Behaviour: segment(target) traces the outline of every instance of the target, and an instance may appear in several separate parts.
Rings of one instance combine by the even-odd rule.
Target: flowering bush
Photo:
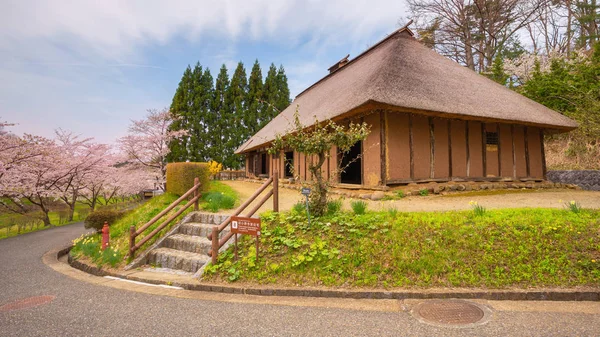
[[[215,161],[212,160],[208,162],[208,166],[209,174],[214,177],[215,176],[220,172],[223,170],[223,165]]]
[[[85,256],[91,259],[95,263],[99,265],[108,264],[114,267],[124,258],[122,254],[117,247],[114,248],[109,246],[103,252],[101,249],[100,235],[95,235],[82,236],[74,240],[73,241],[73,246],[71,253],[74,257]]]

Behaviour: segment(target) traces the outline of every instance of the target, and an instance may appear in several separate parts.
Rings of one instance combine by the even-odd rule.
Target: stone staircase
[[[211,242],[207,237],[211,232],[214,225],[218,225],[228,217],[227,215],[214,214],[208,213],[194,212],[189,214],[178,224],[173,227],[164,237],[160,239],[150,248],[133,261],[126,269],[147,265],[163,270],[194,274],[198,275],[204,265],[209,262],[211,258],[208,254],[211,248]],[[225,229],[220,233],[220,237],[227,235],[230,229]],[[226,249],[225,245],[221,250]]]

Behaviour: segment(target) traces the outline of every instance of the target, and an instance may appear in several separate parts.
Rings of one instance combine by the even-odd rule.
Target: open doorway
[[[362,184],[362,159],[361,155],[362,151],[362,141],[359,141],[350,148],[348,152],[342,153],[340,152],[339,156],[342,157],[340,161],[341,165],[340,182],[348,184]]]
[[[260,174],[264,175],[267,174],[267,155],[266,153],[262,153],[261,156],[261,170]]]
[[[289,152],[285,152],[284,175],[285,178],[292,178],[293,176],[293,170],[294,160],[293,151],[287,151]]]

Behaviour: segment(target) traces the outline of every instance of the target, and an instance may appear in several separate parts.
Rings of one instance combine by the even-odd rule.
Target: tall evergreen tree
[[[190,127],[189,131],[192,136],[188,146],[188,160],[193,161],[206,161],[209,157],[208,150],[205,145],[210,139],[210,135],[206,127],[207,119],[210,119],[210,106],[214,90],[213,85],[213,79],[208,68],[203,69],[197,64],[193,72],[193,83],[192,94],[193,98],[190,103],[194,113],[191,119]]]
[[[275,107],[280,111],[282,111],[289,106],[291,102],[290,99],[290,91],[288,86],[287,79],[283,65],[280,66],[277,72],[277,96],[274,103]]]
[[[262,74],[259,62],[256,60],[252,68],[248,83],[248,94],[246,98],[246,105],[247,109],[245,121],[245,125],[247,125],[248,131],[251,135],[255,134],[259,129],[260,123],[261,121],[262,105],[260,101],[263,96],[263,85]]]
[[[226,159],[223,163],[225,167],[237,169],[241,167],[242,159],[240,156],[236,156],[233,152],[247,139],[251,136],[248,130],[245,119],[246,113],[246,103],[248,92],[248,86],[246,72],[243,63],[239,62],[232,77],[229,88],[227,92],[228,102],[232,105],[228,108],[231,114],[230,117],[228,133],[230,137],[226,146],[228,150],[228,155]]]
[[[226,66],[223,64],[218,75],[216,80],[209,122],[207,124],[211,136],[210,149],[211,159],[223,164],[227,150],[225,144],[227,144],[229,138],[228,134],[229,124],[231,113],[229,110],[231,106],[227,98],[227,93],[229,85],[229,79]]]
[[[278,110],[275,106],[278,94],[279,89],[278,87],[277,70],[274,64],[271,62],[264,84],[262,95],[262,111],[259,128],[261,128],[269,122],[278,114]]]
[[[169,126],[170,131],[185,130],[189,130],[190,124],[190,117],[192,114],[189,103],[191,98],[190,92],[192,87],[192,77],[193,73],[191,67],[188,65],[182,76],[172,102],[170,109],[171,113],[174,117],[174,122]],[[167,158],[169,162],[185,161],[188,157],[187,145],[190,140],[190,135],[179,139],[172,140],[169,144],[170,152]]]

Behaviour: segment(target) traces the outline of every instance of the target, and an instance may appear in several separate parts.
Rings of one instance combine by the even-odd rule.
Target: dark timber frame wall
[[[371,132],[363,142],[362,151],[362,176],[363,186],[370,187],[402,183],[426,181],[473,180],[477,181],[494,180],[538,180],[545,179],[546,173],[543,139],[543,130],[536,127],[513,124],[468,120],[452,119],[386,110],[372,110],[371,112],[352,118],[357,122],[363,121],[371,125]],[[316,159],[294,151],[294,176],[301,181],[310,181],[309,164]],[[339,183],[337,149],[332,149],[322,168],[322,173],[330,182]],[[246,164],[247,175],[251,176],[260,170],[263,149],[247,153]],[[271,176],[276,169],[282,179],[284,175],[284,152],[277,155],[268,155],[267,169]],[[498,132],[498,146],[488,146],[485,134],[489,132]]]

